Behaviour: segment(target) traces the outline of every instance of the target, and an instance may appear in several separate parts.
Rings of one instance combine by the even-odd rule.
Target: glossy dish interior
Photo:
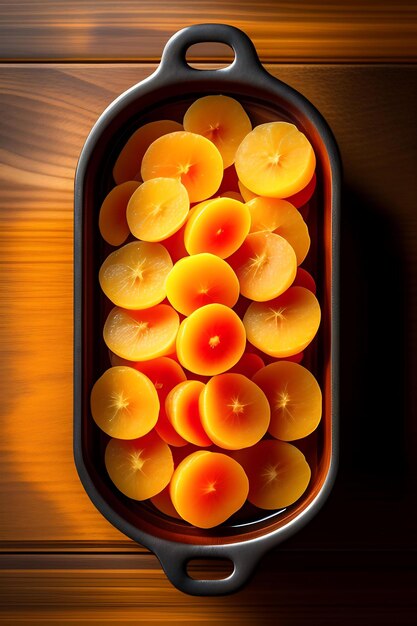
[[[272,102],[260,92],[243,91],[238,85],[206,85],[202,79],[194,82],[185,95],[181,87],[154,91],[153,95],[133,100],[116,115],[101,133],[86,167],[83,181],[81,238],[82,260],[81,355],[81,413],[80,417],[81,453],[85,468],[96,490],[116,515],[137,529],[161,538],[193,544],[217,544],[238,542],[265,535],[284,526],[301,515],[319,494],[327,478],[332,459],[331,327],[332,293],[332,170],[328,155],[320,135],[307,117],[299,110],[289,110],[284,102]],[[317,157],[317,187],[312,200],[307,221],[311,238],[311,248],[303,266],[313,274],[317,284],[317,295],[322,311],[322,320],[318,334],[306,351],[303,364],[315,374],[323,392],[323,417],[318,429],[301,445],[312,470],[310,486],[298,502],[282,511],[263,511],[248,505],[224,524],[209,530],[195,528],[186,523],[167,517],[147,502],[136,502],[122,495],[110,481],[104,463],[104,452],[108,439],[92,421],[89,406],[90,391],[94,383],[110,365],[108,351],[102,336],[102,329],[107,315],[112,306],[101,291],[98,281],[98,273],[102,262],[113,249],[102,240],[98,228],[98,216],[101,202],[113,186],[112,169],[119,152],[132,133],[142,124],[159,119],[172,119],[180,122],[188,106],[199,97],[210,93],[221,93],[238,99],[249,115],[254,125],[275,120],[285,120],[295,123],[310,139]]]

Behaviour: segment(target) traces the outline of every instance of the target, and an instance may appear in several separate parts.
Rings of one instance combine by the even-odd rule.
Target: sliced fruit
[[[202,447],[210,446],[212,442],[207,435],[202,425],[199,407],[199,397],[205,386],[202,382],[195,380],[187,380],[176,385],[169,393],[165,401],[165,408],[167,417],[178,434],[189,442]]]
[[[292,286],[299,286],[304,287],[310,290],[314,294],[316,294],[316,284],[314,279],[312,275],[306,270],[304,268],[298,267],[296,276]]]
[[[152,431],[143,437],[132,440],[111,439],[107,446],[105,453],[105,464],[110,478],[117,488],[127,497],[137,500],[144,500],[153,496],[163,490],[170,481],[174,470],[173,458],[169,447],[155,432]]]
[[[251,446],[258,442],[266,434],[270,420],[270,407],[266,396],[259,386],[243,375],[234,373],[227,373],[212,377],[200,395],[200,411],[203,427],[208,436],[215,444],[224,449],[233,450]]]
[[[139,183],[132,180],[127,181],[115,187],[108,193],[101,206],[99,216],[99,228],[101,235],[106,242],[113,246],[118,246],[124,243],[129,234],[129,228],[126,217],[126,211],[128,203],[132,195],[139,187]]]
[[[142,160],[141,175],[144,181],[155,178],[164,177],[179,179],[187,189],[190,202],[198,202],[210,197],[217,191],[220,185],[223,173],[223,160],[216,146],[210,141],[201,135],[184,131],[165,134],[150,145]]]
[[[193,373],[210,376],[224,372],[238,362],[245,349],[246,339],[245,330],[242,322],[233,310],[221,304],[210,304],[196,310],[181,323],[178,333],[176,345],[178,358],[182,366]]]
[[[260,356],[254,353],[249,352],[245,352],[240,359],[237,364],[230,368],[229,372],[241,374],[251,379],[257,371],[265,367],[265,363]]]
[[[159,120],[145,124],[136,130],[129,139],[120,153],[113,169],[113,176],[116,183],[119,184],[129,180],[134,180],[140,171],[142,159],[150,144],[158,138],[168,133],[184,130],[180,123],[170,120]]]
[[[244,504],[248,493],[249,487],[247,476],[239,463],[225,454],[203,451],[196,451],[179,464],[175,470],[170,483],[170,490],[171,498],[175,508],[184,520],[200,528],[211,528],[224,522]]]
[[[314,151],[307,137],[292,124],[281,121],[262,124],[254,128],[242,141],[236,153],[235,166],[239,178],[248,189],[259,196],[286,198],[302,190],[310,181],[314,173],[316,162]]]
[[[158,417],[160,405],[157,393],[153,384],[146,376],[132,368],[122,366],[109,368],[95,383],[92,390],[90,400],[92,417],[96,423],[106,434],[119,439],[135,439],[148,433],[156,424]]]
[[[133,194],[128,203],[126,216],[130,230],[135,237],[144,241],[153,242],[159,242],[169,237],[179,230],[186,221],[189,209],[189,200],[187,190],[180,180],[172,178],[152,178],[141,185]]]
[[[170,305],[160,304],[154,307],[143,310],[128,310],[115,306],[110,312],[104,326],[103,333],[105,342],[109,349],[117,355],[130,361],[143,361],[172,353],[175,347],[175,341],[179,326],[179,315]]]
[[[170,484],[168,484],[161,492],[150,498],[150,500],[155,507],[164,514],[177,519],[182,519],[180,515],[177,512],[172,502],[170,494]],[[196,451],[196,447],[188,443],[186,446],[180,447],[175,447],[171,449],[174,463],[174,468],[176,468],[180,462],[190,454]]]
[[[267,354],[274,357],[283,358],[297,354],[306,348],[316,334],[320,324],[321,313],[319,304],[313,293],[304,287],[290,287],[285,293],[271,301],[259,303],[255,302],[249,305],[243,320],[249,342]]]
[[[163,241],[163,245],[168,251],[170,255],[173,262],[176,263],[180,259],[188,255],[184,242],[184,237],[185,223],[180,229],[168,238]]]
[[[269,401],[271,409],[271,421],[268,429],[269,433],[278,439],[286,441],[292,441],[306,437],[316,429],[320,421],[322,413],[322,396],[320,388],[315,378],[311,372],[302,366],[288,361],[280,361],[266,366],[254,374],[253,380],[265,393]]]
[[[252,129],[252,125],[248,116],[240,103],[233,98],[222,95],[208,95],[200,98],[193,102],[184,115],[183,124],[185,130],[202,135],[214,143],[218,149],[223,159],[224,169],[234,163],[236,150],[243,139]]]
[[[246,203],[251,215],[251,232],[271,231],[285,238],[295,251],[297,259],[297,265],[300,265],[306,257],[310,247],[310,238],[308,228],[299,211],[291,204],[285,200],[273,198],[258,197]]]
[[[220,197],[229,198],[234,199],[243,203],[244,201],[243,197],[242,196],[239,192],[231,191],[227,191],[220,194]]]
[[[239,295],[239,281],[233,270],[227,262],[212,254],[205,253],[184,257],[176,263],[167,278],[166,283],[167,298],[175,309],[184,315],[188,315],[201,306],[213,303],[219,303],[231,307],[237,302]]]
[[[107,297],[115,304],[126,309],[145,309],[160,303],[166,296],[165,281],[173,266],[169,253],[162,244],[134,241],[111,253],[105,260],[100,268],[99,277],[100,286]]]
[[[306,204],[311,198],[315,190],[316,186],[317,179],[316,177],[316,173],[314,173],[310,181],[302,190],[295,194],[285,199],[293,205],[298,209]]]
[[[245,202],[248,202],[253,199],[259,196],[248,189],[248,188],[244,186],[242,182],[239,179],[238,185],[240,193],[242,196]]]
[[[235,252],[241,245],[249,232],[251,220],[249,211],[243,203],[230,198],[215,198],[193,208],[185,227],[184,236],[185,246],[189,254],[196,254],[204,252],[208,252],[225,259]]]
[[[249,234],[237,252],[228,259],[238,278],[242,295],[258,302],[270,300],[283,293],[293,282],[296,275],[297,263],[295,252],[286,239],[274,233],[266,232],[258,232]]]
[[[233,455],[243,467],[249,479],[249,487],[248,501],[258,507],[270,510],[284,508],[294,503],[300,498],[307,488],[311,477],[311,470],[303,454],[293,445],[285,442],[274,440],[264,440],[251,447],[233,454]]]

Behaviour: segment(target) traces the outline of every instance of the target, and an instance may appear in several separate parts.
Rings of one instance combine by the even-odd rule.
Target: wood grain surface
[[[342,240],[342,303],[341,465],[337,484],[323,511],[303,530],[264,560],[250,588],[231,598],[190,599],[171,587],[153,555],[122,536],[95,510],[78,481],[72,455],[72,261],[73,177],[78,155],[89,130],[101,111],[122,91],[152,73],[154,64],[11,64],[0,65],[0,264],[1,268],[0,361],[1,434],[0,441],[0,589],[0,622],[9,624],[132,623],[306,624],[387,624],[412,625],[416,607],[412,592],[415,582],[417,455],[417,423],[413,390],[416,376],[417,262],[417,217],[415,194],[417,154],[417,65],[268,65],[269,71],[305,94],[321,110],[335,133],[344,161]]]
[[[147,61],[158,60],[167,39],[176,31],[191,24],[208,22],[232,24],[246,31],[253,40],[263,61],[325,62],[346,61],[372,62],[391,61],[415,61],[417,57],[417,4],[412,0],[401,0],[395,3],[377,0],[355,0],[351,2],[317,2],[310,0],[291,2],[272,0],[253,2],[249,0],[212,0],[208,3],[185,0],[175,2],[167,0],[156,3],[151,0],[122,0],[115,2],[100,0],[93,2],[57,0],[16,0],[0,3],[0,60],[110,60]],[[225,57],[224,47],[201,46],[193,51],[194,58]]]

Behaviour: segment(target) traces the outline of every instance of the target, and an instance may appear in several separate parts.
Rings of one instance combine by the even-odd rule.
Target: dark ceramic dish
[[[217,24],[203,24],[187,28],[174,35],[165,47],[159,67],[149,78],[134,86],[119,97],[105,110],[89,134],[80,157],[75,180],[75,281],[74,450],[76,466],[85,489],[98,510],[120,531],[155,552],[171,582],[185,593],[205,595],[231,593],[246,582],[262,554],[296,532],[314,516],[328,496],[336,474],[338,446],[338,330],[339,308],[338,278],[339,264],[340,163],[337,147],[328,125],[312,104],[296,91],[273,77],[264,69],[249,38],[236,28]],[[113,185],[112,168],[121,148],[136,128],[149,121],[166,118],[180,121],[189,104],[205,94],[226,94],[239,100],[255,124],[280,119],[291,121],[306,134],[313,146],[317,159],[317,186],[308,219],[312,245],[305,265],[317,280],[317,294],[322,310],[322,320],[319,333],[306,351],[303,363],[315,373],[323,392],[323,418],[318,430],[304,442],[304,451],[312,468],[312,478],[308,489],[298,502],[284,510],[267,512],[248,507],[224,524],[211,530],[201,530],[166,516],[147,503],[137,502],[123,496],[109,480],[103,460],[107,437],[94,425],[89,408],[91,386],[110,364],[102,336],[102,329],[109,306],[99,287],[97,271],[110,249],[101,239],[98,228],[98,212],[103,199]],[[185,58],[187,49],[197,42],[221,42],[230,46],[236,54],[233,63],[224,69],[200,71],[189,66]],[[187,574],[187,561],[197,558],[225,558],[233,561],[234,569],[230,576],[221,580],[195,580]]]

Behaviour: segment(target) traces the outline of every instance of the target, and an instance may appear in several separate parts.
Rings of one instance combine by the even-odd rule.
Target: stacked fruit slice
[[[103,201],[99,217],[99,229],[107,244],[118,247],[105,258],[98,275],[102,291],[114,305],[104,325],[104,340],[110,351],[111,365],[95,383],[91,393],[91,417],[110,438],[104,458],[110,479],[125,496],[138,500],[147,500],[164,513],[205,529],[223,523],[248,501],[258,508],[275,509],[289,506],[300,498],[309,485],[311,470],[302,452],[290,442],[306,439],[319,425],[321,414],[321,390],[312,373],[300,364],[304,351],[317,334],[321,314],[312,275],[300,266],[310,250],[309,228],[298,209],[312,197],[316,183],[314,151],[306,136],[292,124],[279,120],[254,127],[242,105],[230,96],[214,95],[198,99],[186,110],[182,124],[169,120],[153,121],[137,129],[127,142],[114,165],[115,186]]]

